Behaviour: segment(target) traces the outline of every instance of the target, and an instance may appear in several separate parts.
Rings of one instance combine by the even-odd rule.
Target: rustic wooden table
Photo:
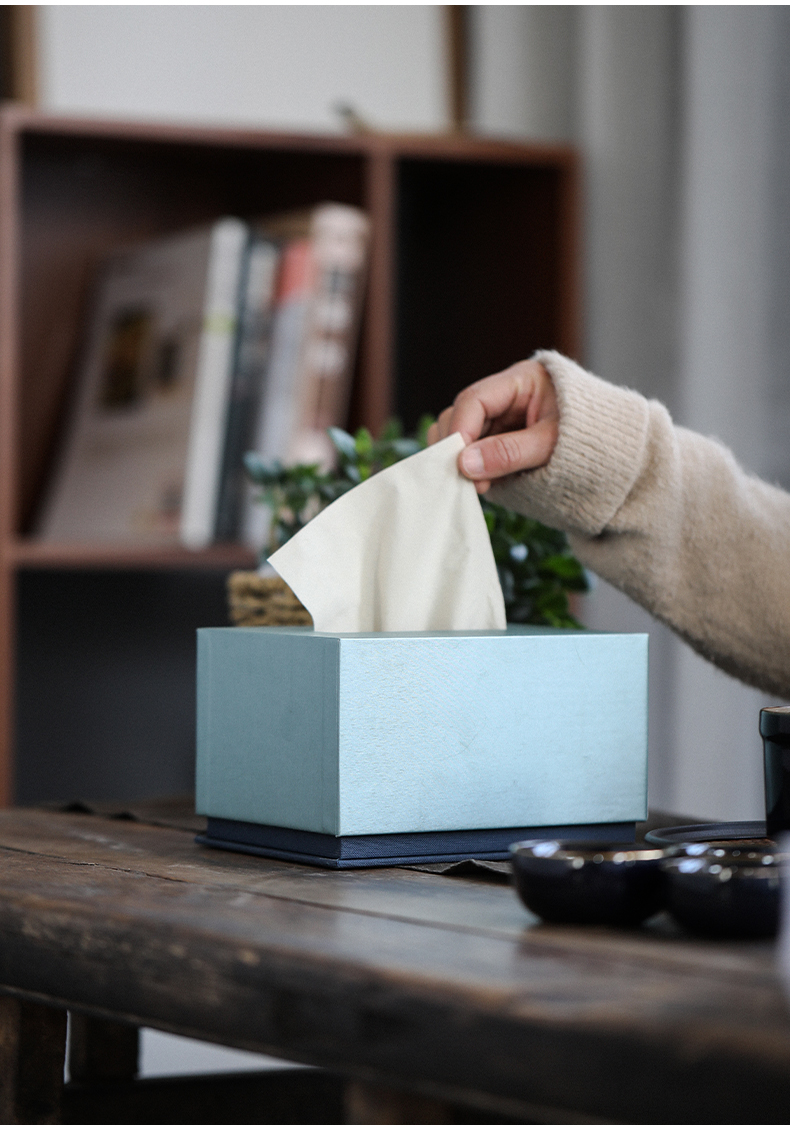
[[[790,1117],[790,1014],[777,977],[773,944],[712,944],[685,938],[661,915],[641,930],[623,932],[542,925],[524,909],[503,875],[445,875],[412,869],[359,870],[340,873],[215,851],[195,844],[188,816],[139,809],[136,819],[21,808],[0,813],[0,1094],[0,1121],[162,1117],[164,1084],[134,1082],[137,1027],[143,1025],[308,1063],[326,1070],[214,1080],[209,1096],[194,1086],[172,1115],[210,1121],[233,1101],[247,1100],[236,1119],[440,1121],[498,1115],[502,1120],[682,1123],[786,1122]],[[66,1009],[72,1010],[72,1085],[61,1091]]]

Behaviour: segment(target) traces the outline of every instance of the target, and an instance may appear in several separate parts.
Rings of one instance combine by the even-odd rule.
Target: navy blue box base
[[[569,839],[610,843],[635,843],[635,822],[503,829],[345,836],[338,836],[209,817],[205,835],[197,835],[197,842],[216,848],[336,869],[443,863],[472,859],[499,861],[510,859],[509,846],[516,841],[532,839]]]

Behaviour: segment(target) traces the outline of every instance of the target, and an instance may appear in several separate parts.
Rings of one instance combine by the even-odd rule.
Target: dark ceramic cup
[[[548,840],[530,840],[511,846],[512,862],[517,890],[525,905],[544,920],[551,922],[621,926],[635,926],[663,907],[665,881],[659,867],[667,852],[663,849],[627,849],[590,843]]]
[[[677,921],[690,932],[711,938],[762,938],[776,935],[779,923],[780,903],[780,864],[787,858],[778,851],[759,850],[745,841],[742,847],[706,845],[689,845],[671,852],[662,863],[662,872],[666,881],[666,906]]]

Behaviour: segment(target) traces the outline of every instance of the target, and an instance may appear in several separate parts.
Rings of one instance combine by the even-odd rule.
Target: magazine
[[[231,376],[239,286],[248,233],[246,224],[227,217],[211,225],[110,256],[102,267],[92,300],[86,346],[77,377],[71,422],[37,529],[39,537],[52,541],[178,544],[199,548],[213,539],[227,399]]]

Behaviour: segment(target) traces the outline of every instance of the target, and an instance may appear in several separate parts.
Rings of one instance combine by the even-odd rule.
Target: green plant
[[[334,427],[328,430],[337,452],[337,470],[325,473],[318,465],[283,466],[280,462],[263,463],[256,453],[245,454],[246,471],[259,491],[259,499],[271,508],[272,516],[269,539],[262,555],[268,557],[328,504],[369,477],[424,448],[431,417],[422,417],[414,437],[404,437],[399,420],[390,420],[377,440],[363,426],[353,435]],[[502,587],[508,622],[563,627],[581,627],[569,610],[568,593],[586,591],[589,585],[583,568],[570,551],[565,534],[484,500],[482,506]]]
[[[294,535],[324,507],[352,487],[354,483],[333,473],[322,472],[319,466],[303,464],[286,467],[278,461],[264,463],[256,453],[247,453],[244,458],[247,474],[258,490],[258,500],[271,510],[271,519],[268,539],[261,552],[261,558],[265,559]]]
[[[483,499],[482,505],[502,588],[508,622],[577,628],[582,626],[569,610],[568,594],[588,591],[588,581],[583,567],[571,553],[565,534]]]

